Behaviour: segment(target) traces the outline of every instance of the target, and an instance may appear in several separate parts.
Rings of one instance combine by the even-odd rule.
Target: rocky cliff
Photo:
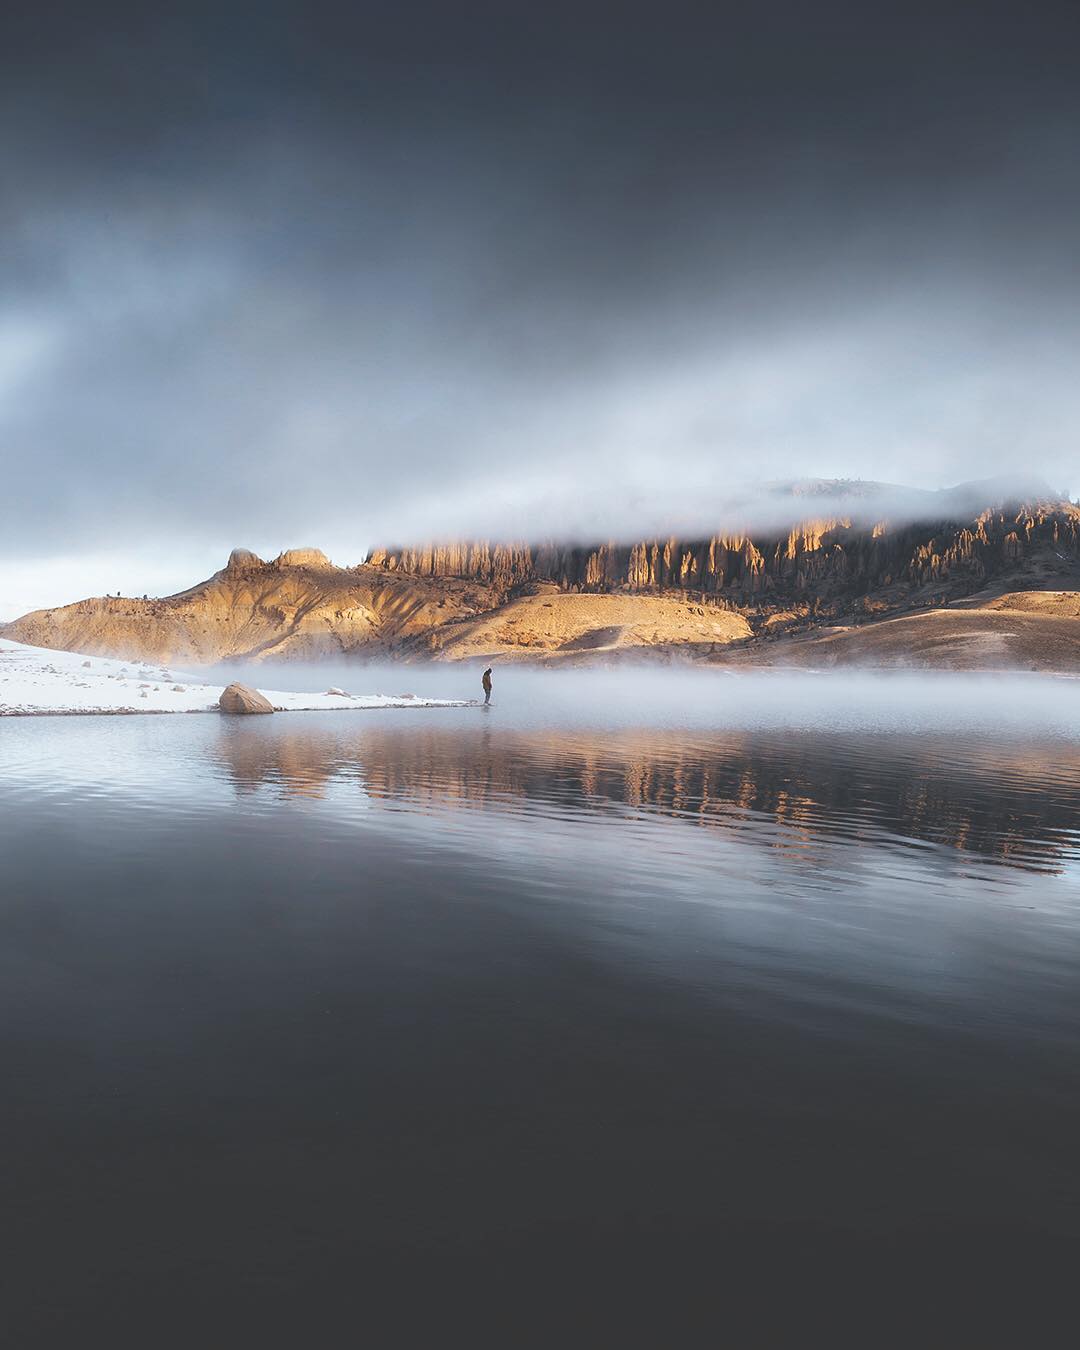
[[[767,607],[808,601],[815,611],[841,612],[868,596],[875,596],[877,608],[898,609],[927,588],[946,598],[972,593],[998,578],[1011,577],[1028,564],[1064,562],[1066,571],[1080,563],[1080,509],[1067,501],[1049,497],[986,506],[973,517],[894,522],[884,519],[867,524],[850,517],[803,520],[781,534],[719,533],[704,539],[654,539],[580,547],[474,542],[407,549],[374,549],[367,564],[385,572],[428,578],[470,578],[504,593],[527,582],[548,581],[570,592],[689,593],[725,600],[738,607]]]

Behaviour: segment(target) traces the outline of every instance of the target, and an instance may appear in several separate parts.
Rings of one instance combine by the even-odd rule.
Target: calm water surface
[[[0,723],[0,941],[7,1303],[21,1344],[77,1344],[106,1329],[114,1344],[217,1343],[227,1327],[233,1344],[338,1343],[327,1328],[369,1329],[375,1305],[396,1307],[399,1333],[416,1314],[491,1312],[501,1291],[522,1322],[504,1344],[580,1298],[613,1336],[637,1329],[637,1293],[652,1293],[671,1318],[752,1301],[760,1334],[800,1276],[821,1297],[881,1264],[954,1286],[974,1269],[989,1307],[995,1280],[1076,1257],[1080,1097],[1080,693],[1047,680],[964,687],[907,681],[751,686],[658,682],[619,697],[597,682],[544,685],[504,679],[493,710],[298,714],[246,721],[197,716],[10,720]]]

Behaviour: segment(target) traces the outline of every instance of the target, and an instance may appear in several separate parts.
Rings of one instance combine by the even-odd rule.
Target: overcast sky
[[[934,487],[1005,471],[1033,470],[1076,493],[1080,402],[1076,344],[1080,327],[1078,6],[1070,3],[687,3],[493,2],[241,4],[45,4],[7,17],[0,61],[2,304],[0,311],[0,618],[88,594],[176,590],[217,568],[235,544],[265,553],[310,543],[351,564],[372,544],[453,535],[606,534],[697,523],[755,478],[854,476]]]

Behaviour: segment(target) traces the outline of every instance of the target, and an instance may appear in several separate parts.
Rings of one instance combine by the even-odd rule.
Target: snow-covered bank
[[[0,638],[0,715],[197,712],[216,712],[223,685],[194,681],[166,666],[128,662],[28,646]],[[276,711],[308,711],[345,708],[360,709],[468,706],[460,700],[442,700],[409,695],[301,693],[261,689]]]

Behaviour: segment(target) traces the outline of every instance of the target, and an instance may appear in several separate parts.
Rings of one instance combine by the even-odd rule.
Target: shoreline
[[[0,718],[75,717],[204,716],[218,716],[232,718],[243,716],[212,707],[179,709],[163,708],[64,708],[23,710],[0,707]],[[413,710],[418,711],[433,711],[484,706],[479,700],[453,700],[424,701],[417,700],[413,702],[390,702],[379,705],[344,703],[339,707],[274,707],[274,714],[313,713],[343,711],[368,712]]]
[[[155,664],[150,666],[46,648],[36,648],[0,638],[0,717],[138,716],[188,712],[234,717],[241,714],[223,713],[217,703],[225,685],[211,684]],[[918,675],[940,680],[963,677],[986,681],[1011,676],[1076,681],[1080,676],[1075,668],[1033,669],[1030,665],[993,661],[982,665],[890,660],[878,663],[829,661],[812,665],[805,661],[775,659],[767,663],[744,660],[707,662],[664,659],[650,661],[635,653],[635,658],[574,663],[573,673],[650,668],[699,673],[711,670],[720,682],[753,676],[780,679],[802,676],[815,683],[830,676],[858,673],[884,681]],[[466,708],[483,706],[478,699],[443,699],[411,695],[355,694],[329,689],[319,693],[265,689],[260,690],[276,713],[352,710]],[[560,665],[520,658],[511,664],[521,669],[546,670],[558,678]],[[984,650],[980,655],[993,657],[1001,653]]]

